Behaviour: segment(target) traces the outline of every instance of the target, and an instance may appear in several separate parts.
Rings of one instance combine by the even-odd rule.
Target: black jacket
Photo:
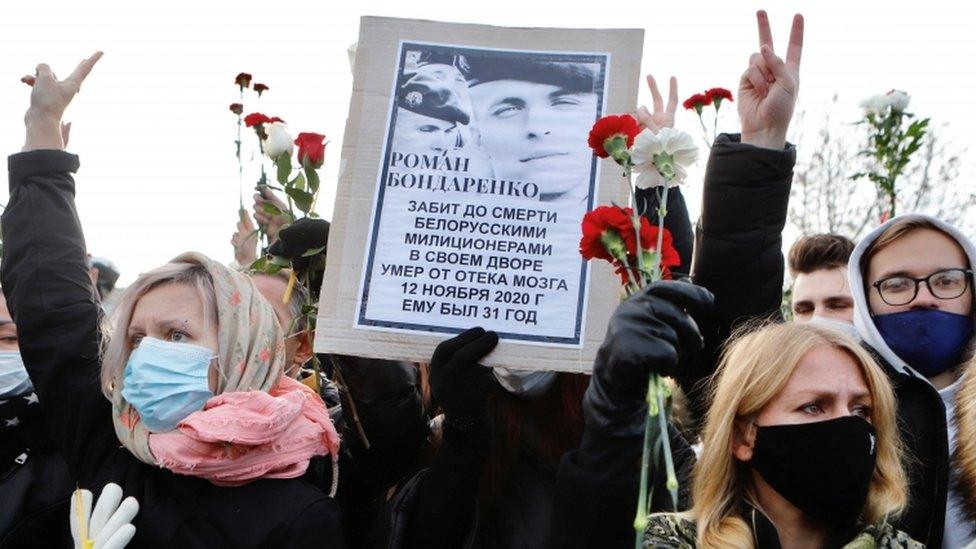
[[[914,374],[897,371],[875,352],[875,358],[888,375],[896,394],[899,432],[907,455],[904,464],[909,484],[908,505],[897,522],[896,527],[929,547],[940,548],[943,540],[948,493],[950,460],[945,406],[937,390],[926,380]]]
[[[68,513],[68,501],[74,485],[64,461],[43,425],[39,400],[34,391],[0,399],[0,548],[41,548],[62,547],[71,541],[67,519]]]
[[[42,404],[47,430],[57,443],[76,483],[98,494],[107,482],[120,483],[126,496],[135,496],[140,505],[132,547],[344,547],[339,508],[324,492],[303,480],[259,480],[237,488],[219,488],[202,479],[179,475],[142,463],[120,444],[114,432],[110,402],[101,394],[99,381],[100,309],[87,273],[85,244],[74,203],[74,181],[70,174],[79,169],[78,157],[61,151],[43,150],[12,155],[9,159],[10,200],[1,220],[4,239],[2,268],[0,275],[12,315],[18,327],[21,353]]]
[[[679,380],[695,416],[703,417],[707,405],[703,380],[714,371],[722,345],[737,324],[745,320],[778,315],[781,300],[784,269],[781,234],[784,229],[796,150],[791,146],[779,152],[738,143],[738,136],[721,135],[713,146],[705,174],[703,203],[697,230],[693,280],[715,294],[715,307],[707,320],[699,325],[705,340],[705,349],[700,360]],[[552,524],[551,547],[628,547],[634,544],[633,524],[639,488],[639,463],[643,442],[641,438],[610,439],[587,431],[580,449],[567,455],[560,465]],[[674,451],[680,487],[686,490],[690,487],[690,471],[695,458],[686,452]],[[685,507],[691,502],[679,496],[679,507]]]

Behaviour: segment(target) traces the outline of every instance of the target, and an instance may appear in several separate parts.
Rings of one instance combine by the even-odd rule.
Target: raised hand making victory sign
[[[785,61],[775,54],[768,16],[764,10],[757,13],[760,51],[750,57],[749,66],[740,79],[738,105],[742,134],[742,142],[762,147],[778,149],[785,145],[786,135],[799,92],[799,70],[803,43],[804,23],[802,15],[798,14],[794,17]]]

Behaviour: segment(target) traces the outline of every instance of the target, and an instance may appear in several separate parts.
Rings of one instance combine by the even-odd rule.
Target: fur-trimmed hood
[[[972,521],[976,521],[976,357],[964,365],[964,373],[957,391],[955,403],[955,420],[958,431],[956,437],[956,448],[952,458],[952,466],[955,473],[955,488],[968,518]]]

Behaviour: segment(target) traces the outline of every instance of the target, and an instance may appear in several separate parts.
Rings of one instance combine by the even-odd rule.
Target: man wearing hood
[[[850,287],[854,298],[854,322],[865,343],[874,351],[893,383],[898,399],[899,424],[905,445],[914,457],[907,464],[910,481],[910,503],[898,526],[929,547],[961,547],[974,538],[974,523],[966,519],[962,503],[950,478],[955,468],[950,467],[950,456],[955,452],[957,427],[954,417],[962,365],[969,358],[973,334],[973,266],[976,259],[974,244],[955,228],[935,218],[922,215],[908,215],[895,218],[877,228],[856,246],[849,262]]]

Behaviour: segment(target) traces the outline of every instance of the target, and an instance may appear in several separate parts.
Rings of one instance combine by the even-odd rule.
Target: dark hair
[[[819,270],[832,269],[847,265],[855,245],[851,239],[839,234],[825,233],[801,237],[792,245],[788,253],[788,265],[791,276],[795,277],[798,274],[808,274]]]

